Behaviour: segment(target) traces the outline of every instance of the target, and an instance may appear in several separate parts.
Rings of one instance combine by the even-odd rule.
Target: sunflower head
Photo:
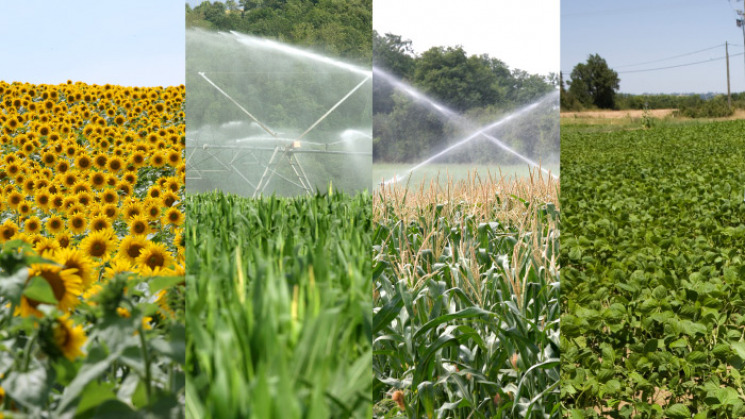
[[[144,215],[137,215],[130,218],[128,222],[130,233],[132,235],[145,235],[150,234],[151,230],[147,217]]]
[[[88,256],[94,259],[106,260],[111,256],[111,252],[116,248],[117,242],[116,236],[113,230],[109,229],[102,230],[90,232],[91,233],[80,241],[80,249]]]
[[[167,249],[165,245],[161,243],[148,242],[147,246],[142,250],[136,261],[140,267],[139,273],[145,276],[150,276],[158,274],[162,270],[169,268],[174,262],[173,257]]]
[[[135,264],[143,249],[148,245],[148,241],[144,235],[129,235],[124,237],[120,243],[117,254],[117,259],[121,259],[131,264]]]
[[[78,305],[80,301],[79,297],[83,291],[81,278],[77,273],[77,269],[69,269],[63,266],[48,264],[32,264],[29,270],[27,282],[29,282],[36,277],[40,277],[48,283],[57,302],[56,307],[65,313]],[[17,310],[21,316],[26,317],[30,316],[43,317],[43,314],[37,308],[42,302],[29,298],[25,295],[21,297],[21,302],[20,306]],[[57,262],[56,257],[51,260]]]
[[[64,357],[73,362],[77,358],[84,355],[82,348],[87,339],[82,325],[75,325],[68,315],[64,315],[59,317],[42,322],[40,326],[40,342],[43,351],[53,358]]]

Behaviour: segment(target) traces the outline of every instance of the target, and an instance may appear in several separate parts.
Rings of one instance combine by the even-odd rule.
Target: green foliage
[[[45,418],[50,417],[104,418],[110,416],[114,410],[127,417],[177,417],[183,415],[183,399],[185,383],[183,369],[185,340],[182,311],[175,308],[167,313],[152,304],[159,289],[148,290],[149,279],[131,274],[119,274],[101,285],[101,289],[95,297],[86,298],[73,313],[63,314],[53,307],[56,301],[48,283],[38,277],[28,278],[29,265],[48,262],[33,253],[31,246],[20,241],[10,241],[0,245],[0,338],[0,396],[0,416]],[[22,294],[50,304],[37,306],[44,314],[42,318],[18,316],[15,309]],[[80,356],[68,357],[65,347],[82,345]],[[171,277],[173,281],[183,282],[183,277]],[[79,336],[71,337],[73,326]],[[106,305],[105,298],[116,301]],[[59,326],[67,321],[65,329]],[[59,333],[66,338],[60,341]]]
[[[373,350],[375,417],[524,418],[559,417],[559,280],[557,267],[550,262],[558,256],[558,213],[552,203],[528,202],[516,197],[504,197],[504,208],[499,205],[486,209],[476,202],[420,202],[409,217],[402,218],[396,208],[402,198],[381,199],[373,240],[373,274],[374,287]],[[504,220],[499,211],[512,205],[526,208],[526,218],[520,222]]]
[[[246,0],[238,2],[211,2],[205,1],[193,8],[186,7],[186,26],[226,31],[232,30],[275,39],[287,43],[318,48],[324,54],[370,63],[372,51],[372,0],[351,0],[345,1],[323,0],[301,0],[295,1],[273,0]]]
[[[729,106],[725,95],[718,95],[706,101],[699,96],[690,96],[680,103],[674,115],[694,118],[714,118],[731,116],[734,112],[733,108]]]
[[[336,192],[328,194],[287,199],[272,197],[254,200],[218,193],[189,196],[186,201],[189,217],[186,224],[187,302],[187,418],[232,417],[285,418],[365,417],[371,415],[371,322],[370,197],[367,193],[351,196]]]
[[[745,121],[735,121],[683,126],[661,126],[654,129],[587,134],[562,129],[562,207],[564,212],[561,251],[562,281],[561,358],[562,406],[574,417],[596,417],[601,414],[613,417],[741,417],[745,416],[745,384],[741,375],[745,367],[743,328],[745,324],[745,206],[742,195],[745,184]]]
[[[567,102],[575,100],[585,107],[592,106],[603,109],[615,109],[615,98],[616,92],[619,88],[620,80],[617,73],[610,68],[605,60],[597,54],[591,54],[588,58],[586,63],[580,63],[575,66],[571,72],[568,93],[572,99],[565,99]]]

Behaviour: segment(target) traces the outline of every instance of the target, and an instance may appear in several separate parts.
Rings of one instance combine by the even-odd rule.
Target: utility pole
[[[731,101],[730,80],[729,60],[728,47],[728,43],[726,40],[725,46],[726,56],[727,78],[728,104],[728,108],[732,109],[731,108]]]
[[[741,17],[737,19],[736,20],[737,26],[741,28],[743,33],[743,40],[745,43],[745,12],[742,10],[737,10],[737,14]],[[745,53],[744,56],[745,58]]]

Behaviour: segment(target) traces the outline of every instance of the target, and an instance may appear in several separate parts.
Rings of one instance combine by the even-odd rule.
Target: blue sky
[[[563,0],[561,4],[561,68],[566,80],[576,64],[587,60],[588,55],[597,53],[607,61],[609,66],[619,73],[620,91],[626,93],[727,92],[726,61],[718,58],[725,56],[724,41],[729,41],[731,88],[733,92],[745,91],[745,64],[742,29],[736,26],[736,10],[745,7],[742,0],[658,0],[652,1],[630,0],[619,2],[588,0]],[[681,65],[681,67],[632,73],[624,71],[641,70]],[[685,65],[700,61],[707,62],[695,65]],[[670,60],[666,58],[684,55]]]
[[[25,0],[25,1],[0,1],[0,80],[55,84],[64,83],[69,79],[94,84],[114,84],[128,86],[158,86],[184,84],[185,35],[184,28],[184,4],[182,0],[132,0],[116,2],[86,0],[64,1]]]

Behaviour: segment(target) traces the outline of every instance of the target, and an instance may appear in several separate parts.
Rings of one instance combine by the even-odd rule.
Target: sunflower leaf
[[[184,281],[184,276],[161,276],[152,278],[148,281],[151,294],[154,294],[159,291],[176,285]]]
[[[24,268],[7,277],[0,278],[0,295],[6,298],[15,304],[20,304],[20,298],[23,292],[25,283],[28,277],[28,268]]]
[[[39,276],[36,276],[30,279],[23,292],[23,295],[32,300],[42,303],[56,305],[58,301],[54,294],[52,286],[43,278]]]

